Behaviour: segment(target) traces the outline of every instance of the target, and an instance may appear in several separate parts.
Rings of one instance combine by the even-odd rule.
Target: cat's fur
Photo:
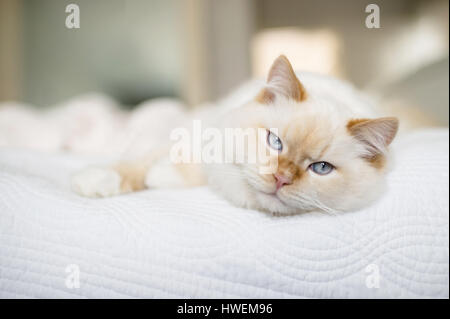
[[[369,102],[350,86],[338,80],[319,75],[299,73],[297,77],[286,57],[280,56],[274,63],[269,73],[267,82],[254,99],[219,116],[206,116],[208,123],[220,128],[276,128],[284,147],[278,155],[278,169],[276,174],[289,182],[277,189],[277,180],[274,174],[261,174],[259,168],[261,163],[183,164],[174,164],[169,161],[167,149],[150,155],[143,159],[120,163],[106,167],[88,168],[73,177],[72,184],[75,191],[84,196],[101,197],[156,187],[196,186],[208,183],[228,200],[236,205],[276,213],[295,213],[315,210],[334,211],[347,211],[364,207],[378,197],[383,188],[388,159],[388,147],[398,131],[398,120],[391,117],[375,118]],[[336,168],[328,175],[319,175],[310,170],[310,164],[322,161],[330,162]],[[258,147],[268,147],[265,140],[258,140]]]

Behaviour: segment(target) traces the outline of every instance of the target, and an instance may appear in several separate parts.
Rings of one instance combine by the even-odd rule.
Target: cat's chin
[[[295,214],[301,212],[297,209],[289,206],[275,193],[268,193],[260,191],[256,191],[255,198],[259,206],[258,209],[266,211],[275,214]]]

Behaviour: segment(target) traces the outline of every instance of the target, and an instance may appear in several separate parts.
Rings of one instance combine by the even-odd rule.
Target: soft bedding
[[[105,199],[89,199],[80,197],[70,191],[70,174],[87,164],[104,160],[69,154],[56,154],[7,148],[0,149],[0,298],[125,298],[134,297],[157,298],[285,298],[410,298],[449,298],[449,233],[448,130],[435,129],[412,133],[399,138],[394,146],[395,166],[389,176],[387,192],[376,204],[361,211],[342,214],[309,213],[295,216],[276,217],[255,211],[235,208],[205,187],[186,190],[151,190]]]

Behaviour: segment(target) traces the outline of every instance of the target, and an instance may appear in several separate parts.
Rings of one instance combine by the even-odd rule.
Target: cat
[[[225,128],[264,129],[266,137],[255,140],[256,149],[265,149],[274,156],[277,164],[272,173],[261,173],[261,160],[254,162],[188,163],[174,163],[170,156],[170,147],[164,147],[139,159],[119,162],[108,166],[87,168],[73,176],[72,187],[79,194],[90,197],[104,197],[151,188],[170,187],[189,187],[207,184],[236,206],[278,214],[292,214],[313,211],[351,211],[363,208],[377,199],[383,190],[390,157],[388,149],[398,130],[399,123],[396,117],[376,117],[375,109],[365,97],[350,85],[334,78],[310,73],[295,73],[288,59],[282,55],[273,62],[265,84],[258,88],[259,93],[241,105],[235,105],[224,110],[217,107],[212,107],[200,115],[195,113],[190,119],[201,118],[207,123],[223,132]],[[248,146],[244,152],[244,159],[251,155]]]

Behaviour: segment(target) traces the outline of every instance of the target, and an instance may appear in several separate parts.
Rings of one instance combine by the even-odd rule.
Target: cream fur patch
[[[93,168],[88,168],[78,173],[73,176],[71,185],[73,190],[80,195],[88,197],[106,197],[120,194],[121,177],[119,173],[110,168],[92,167]]]

